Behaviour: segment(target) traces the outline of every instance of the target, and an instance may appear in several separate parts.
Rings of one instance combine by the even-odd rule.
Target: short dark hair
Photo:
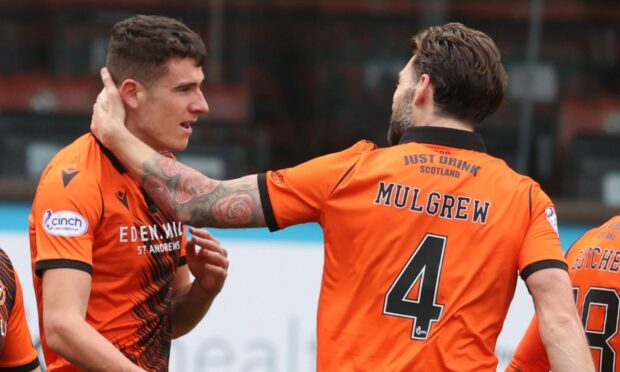
[[[116,23],[113,27],[109,42],[106,63],[108,70],[117,84],[130,77],[147,86],[166,73],[166,64],[170,58],[176,57],[183,58],[190,57],[196,61],[196,66],[203,66],[206,54],[206,49],[203,41],[197,34],[180,21],[163,16],[145,15],[137,15]]]
[[[423,72],[429,75],[434,88],[434,100],[436,108],[441,110],[440,114],[449,116],[474,124],[478,124],[489,115],[497,110],[503,100],[508,78],[501,61],[500,53],[492,39],[483,32],[469,28],[459,23],[449,23],[442,26],[434,26],[420,32],[411,38],[411,49],[414,56],[413,61],[414,73],[419,77]]]

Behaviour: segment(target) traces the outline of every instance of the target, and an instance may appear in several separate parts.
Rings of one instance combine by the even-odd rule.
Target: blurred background
[[[597,223],[606,208],[620,205],[620,3],[616,0],[495,0],[382,0],[193,0],[177,1],[155,0],[0,0],[0,199],[30,201],[39,172],[57,150],[88,129],[90,110],[100,87],[97,71],[104,65],[108,34],[113,23],[137,13],[162,14],[181,19],[204,38],[208,49],[205,94],[212,110],[197,127],[184,160],[215,177],[227,178],[291,165],[328,152],[344,149],[363,137],[384,147],[396,75],[410,57],[409,40],[414,33],[431,25],[457,21],[486,32],[496,41],[510,76],[510,89],[503,107],[484,122],[481,130],[492,153],[537,180],[558,203],[560,219],[588,219],[591,208]]]
[[[427,26],[457,21],[486,32],[497,42],[510,78],[506,102],[480,128],[490,153],[538,181],[556,203],[565,250],[582,231],[620,212],[620,4],[619,0],[328,0],[0,0],[0,230],[9,231],[9,239],[16,239],[21,253],[11,253],[28,271],[26,231],[28,210],[40,172],[57,150],[88,130],[92,105],[101,86],[97,72],[104,65],[108,34],[113,23],[138,13],[159,14],[181,19],[204,38],[207,48],[205,95],[211,110],[196,127],[188,149],[179,159],[214,177],[227,178],[293,165],[328,152],[341,150],[364,138],[384,146],[397,74],[411,56],[409,38]],[[282,351],[282,361],[276,358],[271,369],[240,360],[233,366],[228,351],[240,350],[255,343],[236,340],[229,345],[206,342],[202,349],[217,345],[208,360],[221,366],[207,370],[306,370],[296,365],[302,358],[296,351]],[[314,327],[298,319],[314,319],[314,308],[304,310],[303,315],[273,319],[276,323],[285,318],[281,347],[290,347],[300,321],[311,346]],[[284,237],[288,244],[320,254],[321,233],[312,227]],[[318,261],[305,293],[310,307],[315,306],[322,257],[311,254]],[[199,370],[206,362],[201,356],[178,357],[177,370]],[[268,235],[223,235],[235,245],[237,241],[265,244]],[[282,277],[275,276],[272,283],[255,289],[259,293],[269,286],[282,286]],[[257,296],[256,303],[272,312],[275,306]],[[279,272],[283,266],[266,259],[264,265],[275,265],[268,275]],[[308,370],[312,370],[312,350],[305,348]],[[239,295],[248,297],[247,286],[239,284]],[[276,302],[289,292],[272,292]],[[502,351],[509,358],[511,342]],[[235,300],[225,289],[221,296]],[[274,257],[282,258],[282,251],[273,251]]]

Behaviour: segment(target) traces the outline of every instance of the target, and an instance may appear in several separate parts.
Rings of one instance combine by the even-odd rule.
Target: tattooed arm
[[[100,93],[94,106],[91,124],[91,131],[106,147],[112,151],[135,178],[139,180],[145,190],[161,208],[165,209],[182,222],[195,226],[226,227],[259,227],[266,226],[259,195],[256,175],[246,176],[235,180],[221,181],[210,179],[199,172],[175,160],[159,154],[133,135],[124,125],[125,113],[122,99],[106,68],[102,68],[101,75],[104,87]]]
[[[142,169],[130,171],[140,179],[143,187],[159,205],[167,209],[177,218],[181,221],[194,226],[227,227],[259,227],[266,226],[258,190],[257,175],[252,175],[243,177],[235,180],[221,181],[210,179],[193,169],[149,149],[152,154],[143,157],[136,151],[132,151],[120,160],[124,162],[142,164]]]

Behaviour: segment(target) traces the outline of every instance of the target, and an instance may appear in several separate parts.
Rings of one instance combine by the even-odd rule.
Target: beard
[[[413,127],[414,125],[412,114],[413,110],[413,97],[415,93],[415,89],[411,89],[405,93],[403,97],[392,112],[389,125],[387,137],[389,145],[392,146],[398,144],[400,141],[405,129],[409,127]]]

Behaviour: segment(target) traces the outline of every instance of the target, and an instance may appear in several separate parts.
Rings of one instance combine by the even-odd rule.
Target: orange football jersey
[[[502,161],[486,154],[482,138],[476,133],[436,127],[420,127],[406,130],[399,145],[381,149],[364,140],[343,151],[317,158],[295,167],[259,175],[259,190],[267,224],[272,231],[304,222],[319,222],[323,229],[325,250],[324,267],[318,310],[318,333],[317,366],[319,371],[495,371],[498,361],[494,353],[496,341],[513,295],[518,275],[525,278],[535,271],[546,268],[566,269],[557,232],[555,210],[550,200],[534,181],[513,171]]]
[[[616,216],[602,225],[587,232],[567,251],[566,259],[569,265],[569,272],[577,305],[590,347],[597,371],[604,372],[619,372],[620,368],[617,359],[620,352],[620,337],[618,333],[620,296],[620,216]],[[537,320],[535,316],[531,324],[517,349],[507,370],[519,372],[549,371],[549,361],[539,334]]]
[[[39,362],[37,353],[33,346],[25,316],[22,290],[19,278],[9,258],[4,250],[0,249],[0,370],[12,370],[29,371],[39,366]]]
[[[71,268],[91,273],[92,287],[85,320],[105,337],[131,361],[150,371],[167,371],[171,339],[171,321],[170,317],[172,286],[177,266],[184,264],[184,226],[157,208],[111,153],[100,145],[90,133],[81,137],[58,153],[44,171],[37,189],[30,217],[30,240],[34,282],[40,315],[42,311],[41,275],[46,270],[58,268]],[[77,369],[48,348],[40,316],[39,325],[48,371],[72,371]]]

